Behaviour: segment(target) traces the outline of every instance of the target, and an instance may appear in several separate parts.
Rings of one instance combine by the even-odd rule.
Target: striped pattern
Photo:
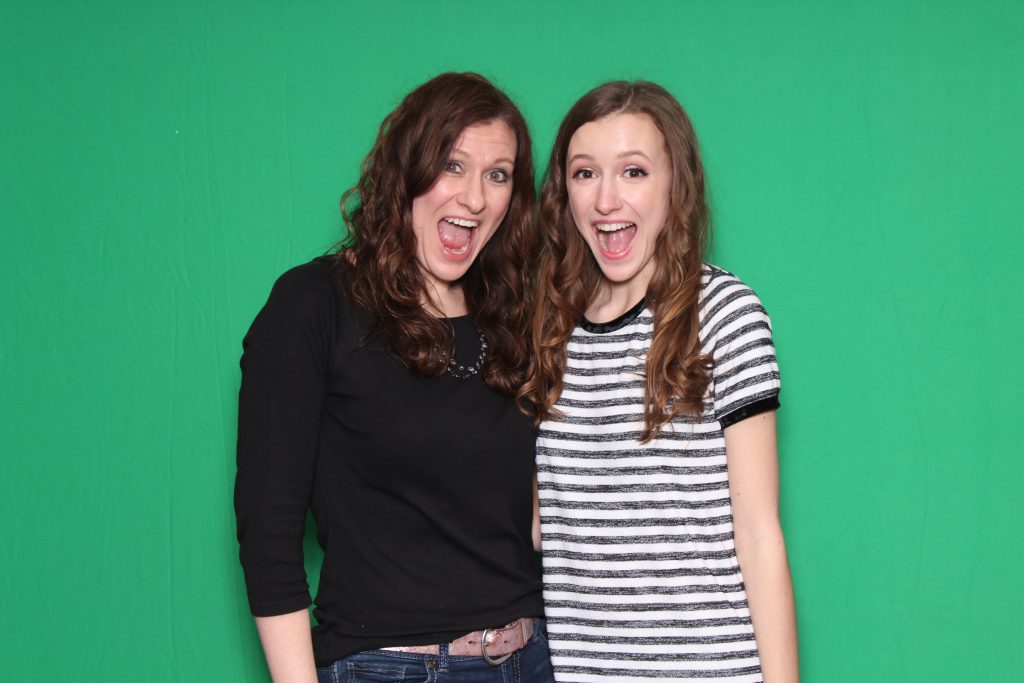
[[[642,372],[653,329],[653,319],[646,307],[613,330],[578,327],[570,339],[564,389],[557,406],[565,417],[542,423],[537,449],[543,541],[545,604],[556,681],[761,681],[760,667],[742,580],[735,555],[722,419],[760,401],[773,400],[780,386],[768,318],[755,294],[732,274],[705,265],[701,302],[701,343],[714,360],[714,373],[702,420],[680,420],[646,445],[636,441],[641,428]]]

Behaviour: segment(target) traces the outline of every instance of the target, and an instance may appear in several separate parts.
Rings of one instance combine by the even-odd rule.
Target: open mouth
[[[623,257],[629,250],[633,243],[637,230],[636,224],[631,222],[617,222],[615,223],[603,223],[595,224],[599,244],[604,255],[613,258]]]
[[[472,220],[455,217],[444,217],[438,224],[438,232],[441,244],[445,252],[451,256],[458,257],[467,255],[473,240],[474,231],[480,225],[479,221]]]

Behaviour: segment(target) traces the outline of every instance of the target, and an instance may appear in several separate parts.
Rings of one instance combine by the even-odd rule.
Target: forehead
[[[514,158],[517,145],[515,133],[509,125],[499,118],[490,121],[469,126],[462,131],[455,145],[455,150],[462,153],[489,159],[500,158]]]
[[[577,129],[570,140],[568,152],[570,157],[576,154],[585,154],[590,156],[617,155],[624,152],[640,151],[652,158],[663,151],[665,146],[664,138],[652,119],[648,115],[639,113],[618,113],[589,122]]]

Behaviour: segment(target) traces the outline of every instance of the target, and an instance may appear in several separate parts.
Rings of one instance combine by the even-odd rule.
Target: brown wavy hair
[[[535,207],[534,173],[530,135],[522,114],[509,97],[482,76],[472,73],[444,73],[415,88],[382,123],[374,146],[363,161],[359,182],[342,196],[341,207],[348,234],[340,244],[338,262],[342,284],[353,300],[370,313],[370,334],[378,338],[416,375],[432,377],[443,375],[455,348],[451,324],[430,314],[420,302],[427,300],[427,286],[416,258],[416,240],[412,226],[412,200],[430,189],[442,172],[463,132],[470,126],[501,120],[515,133],[516,146],[510,203],[503,221],[461,280],[470,317],[487,340],[488,352],[481,373],[488,387],[513,396],[521,385],[529,354],[522,340],[527,336],[528,318],[526,273],[534,242],[532,220]]]
[[[699,416],[703,409],[703,398],[710,381],[711,359],[700,351],[698,310],[704,252],[710,237],[709,213],[705,195],[705,178],[695,132],[687,114],[673,96],[655,83],[618,81],[606,83],[588,92],[572,106],[559,128],[541,190],[539,220],[541,244],[537,303],[533,317],[531,337],[534,353],[520,397],[534,404],[538,421],[560,415],[554,406],[562,391],[567,361],[567,341],[604,278],[589,247],[575,226],[568,204],[566,181],[568,144],[576,131],[586,123],[617,114],[629,113],[649,116],[663,136],[673,172],[666,223],[657,240],[654,253],[656,267],[646,293],[646,301],[654,316],[654,336],[646,359],[642,443],[651,440],[673,419],[684,414]]]

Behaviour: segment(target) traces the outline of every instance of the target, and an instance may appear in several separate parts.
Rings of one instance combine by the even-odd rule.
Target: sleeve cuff
[[[255,604],[250,600],[250,608],[251,612],[254,617],[267,617],[293,613],[307,608],[312,604],[312,600],[308,596],[294,598],[286,601],[280,601],[273,603],[265,603]]]
[[[747,418],[766,412],[776,410],[781,406],[777,395],[773,395],[768,397],[760,399],[740,407],[718,418],[723,430],[728,427]]]

